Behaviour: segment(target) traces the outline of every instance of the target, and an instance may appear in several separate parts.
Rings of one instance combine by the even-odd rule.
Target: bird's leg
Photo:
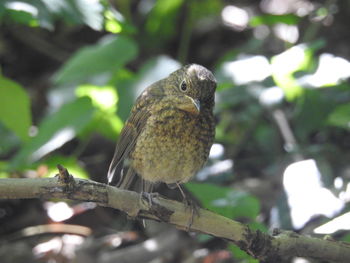
[[[153,184],[142,179],[141,182],[141,191],[140,195],[141,201],[143,198],[148,200],[148,205],[151,207],[153,204],[153,198],[158,196],[158,193],[153,193]],[[144,219],[142,219],[142,223],[144,228],[146,228],[146,220]]]
[[[199,208],[197,204],[192,200],[187,198],[184,191],[183,190],[180,184],[177,182],[176,184],[179,190],[180,191],[183,198],[183,203],[185,204],[186,208],[190,208],[191,210],[191,216],[189,220],[187,225],[187,229],[185,230],[189,231],[192,224],[193,224],[194,216],[199,216]]]
[[[153,183],[148,182],[144,180],[142,180],[141,183],[141,198],[143,197],[148,200],[149,207],[150,206],[152,206],[153,202],[152,198],[155,198],[159,196],[159,194],[157,193],[153,193]]]

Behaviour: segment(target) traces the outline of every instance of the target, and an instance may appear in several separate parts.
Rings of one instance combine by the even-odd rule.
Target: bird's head
[[[202,66],[197,64],[191,64],[183,67],[169,75],[166,81],[165,95],[171,97],[175,107],[193,114],[198,114],[204,110],[207,109],[211,110],[214,105],[214,101],[216,85],[216,80],[212,73],[209,70]]]

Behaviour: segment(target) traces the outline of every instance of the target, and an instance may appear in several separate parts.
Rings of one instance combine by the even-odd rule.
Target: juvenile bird
[[[186,182],[202,168],[207,160],[213,141],[215,133],[215,126],[213,112],[216,81],[212,73],[204,67],[196,64],[191,64],[183,67],[145,89],[137,99],[132,109],[130,116],[121,132],[108,173],[108,182],[124,189],[129,189],[134,183],[135,176],[139,175],[143,180],[143,192],[151,192],[153,184],[163,182],[171,186],[178,186],[185,199],[184,194],[179,184]]]

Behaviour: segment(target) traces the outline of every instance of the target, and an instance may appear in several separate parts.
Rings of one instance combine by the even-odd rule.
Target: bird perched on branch
[[[196,64],[190,64],[179,69],[160,81],[156,82],[144,90],[142,94],[138,97],[132,109],[130,116],[121,132],[108,173],[108,182],[124,189],[130,189],[137,175],[143,179],[142,191],[151,193],[153,184],[164,181],[169,187],[178,186],[184,198],[184,194],[179,185],[186,182],[200,170],[206,162],[212,145],[215,133],[215,126],[213,114],[214,100],[214,95],[216,87],[216,81],[212,73],[204,67]]]

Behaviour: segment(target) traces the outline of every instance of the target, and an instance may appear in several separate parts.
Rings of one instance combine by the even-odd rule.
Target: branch
[[[66,169],[59,167],[60,173],[58,177],[37,179],[0,179],[0,199],[18,199],[35,198],[48,199],[55,198],[94,202],[102,206],[114,208],[123,211],[132,217],[141,217],[169,223],[183,230],[187,230],[191,218],[191,214],[182,203],[160,197],[154,197],[150,203],[147,197],[131,191],[123,190],[104,184],[88,180],[77,179],[68,174]],[[350,262],[350,245],[346,243],[319,239],[300,235],[296,233],[287,231],[271,236],[262,232],[252,230],[247,226],[204,209],[199,209],[199,216],[194,217],[190,229],[194,231],[208,234],[231,241],[252,256],[264,262],[280,262],[284,259],[295,256],[317,259],[334,262]]]

